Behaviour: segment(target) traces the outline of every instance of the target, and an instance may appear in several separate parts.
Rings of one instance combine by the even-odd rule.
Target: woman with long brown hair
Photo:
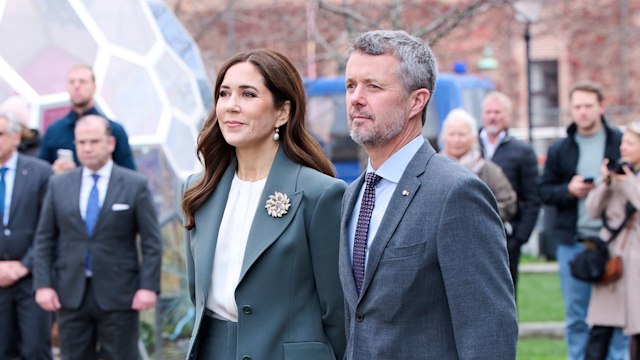
[[[330,162],[305,128],[306,99],[301,77],[289,60],[277,51],[263,49],[241,53],[228,60],[218,72],[215,88],[215,109],[208,117],[198,139],[198,153],[204,166],[203,174],[190,177],[185,186],[183,208],[185,215],[187,264],[190,296],[196,307],[196,318],[187,358],[210,359],[341,359],[344,351],[343,297],[338,275],[338,260],[340,209],[345,183],[336,179]]]

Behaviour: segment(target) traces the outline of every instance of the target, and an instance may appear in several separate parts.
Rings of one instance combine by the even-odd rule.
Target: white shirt
[[[219,230],[213,264],[211,283],[207,300],[207,308],[213,311],[215,317],[227,321],[238,322],[238,316],[237,305],[235,299],[235,290],[238,285],[249,233],[257,210],[260,206],[259,202],[266,182],[266,178],[255,182],[245,181],[238,178],[236,173],[233,179]]]
[[[1,167],[6,167],[7,169],[5,176],[5,204],[3,217],[2,221],[5,226],[8,225],[11,203],[13,188],[15,181],[17,166],[18,153],[15,150],[11,157],[5,164],[0,166]]]
[[[493,156],[497,148],[506,136],[506,131],[504,130],[499,133],[495,142],[493,143],[489,141],[488,136],[486,130],[482,129],[480,133],[480,139],[482,143],[484,152],[484,157],[487,159],[491,159]]]
[[[104,202],[113,165],[113,161],[109,160],[102,168],[95,172],[83,166],[82,174],[82,178],[80,192],[80,199],[79,203],[81,216],[85,220],[88,198],[94,183],[92,174],[98,174],[99,176],[97,184],[99,195],[99,204],[101,209]]]
[[[371,218],[365,252],[365,259],[367,258],[368,251],[373,240],[377,232],[392,196],[407,166],[425,141],[421,134],[390,157],[376,170],[373,169],[369,159],[367,172],[374,172],[382,178],[377,184],[375,192],[375,203]],[[365,186],[364,182],[351,215],[349,226],[349,237],[350,255],[351,263],[353,260],[353,248],[356,228]],[[365,260],[365,269],[367,261]]]

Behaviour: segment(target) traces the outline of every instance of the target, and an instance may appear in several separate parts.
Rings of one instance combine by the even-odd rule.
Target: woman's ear
[[[291,105],[289,100],[288,100],[284,102],[284,103],[277,112],[276,115],[276,122],[274,126],[279,127],[283,125],[288,122],[290,113]]]

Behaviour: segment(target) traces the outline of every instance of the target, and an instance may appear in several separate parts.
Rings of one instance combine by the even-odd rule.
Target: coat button
[[[249,356],[246,355],[242,357],[242,360],[251,360],[253,359]]]
[[[361,322],[364,320],[364,316],[361,312],[357,312],[355,317],[356,321]]]
[[[242,308],[242,312],[247,315],[253,314],[252,313],[252,307],[248,305],[244,305]]]

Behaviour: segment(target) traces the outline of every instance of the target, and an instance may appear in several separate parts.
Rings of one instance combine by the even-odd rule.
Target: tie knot
[[[8,168],[6,167],[1,167],[0,170],[0,175],[3,179],[5,175],[8,170]]]
[[[93,179],[95,184],[96,182],[97,184],[98,178],[99,180],[100,175],[96,174],[92,174],[91,176]]]
[[[382,178],[374,172],[370,172],[366,174],[366,185],[375,187],[380,180]]]

